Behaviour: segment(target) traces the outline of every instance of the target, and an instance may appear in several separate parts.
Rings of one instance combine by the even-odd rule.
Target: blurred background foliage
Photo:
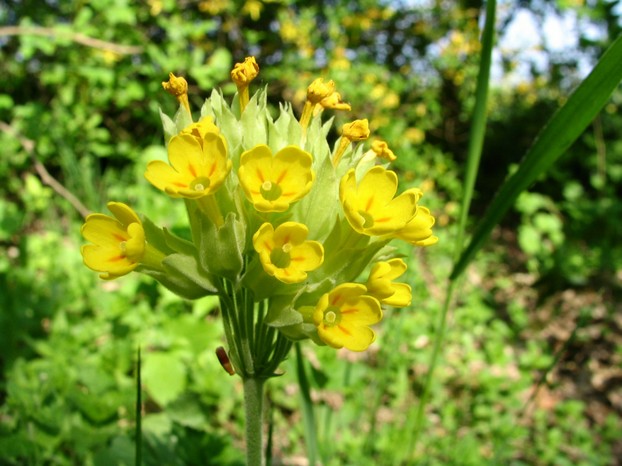
[[[408,254],[415,300],[411,309],[387,313],[374,350],[359,356],[322,348],[304,347],[311,371],[323,464],[396,464],[401,446],[413,440],[409,419],[422,391],[445,279],[451,265],[452,227],[457,214],[478,63],[481,1],[421,0],[417,1],[191,0],[81,0],[64,1],[0,0],[0,465],[133,465],[135,348],[143,347],[145,465],[242,464],[241,386],[219,367],[213,352],[223,341],[214,301],[183,302],[145,278],[135,275],[105,284],[82,266],[79,252],[81,215],[102,210],[108,200],[127,202],[157,223],[183,228],[183,206],[157,194],[142,178],[146,161],[164,155],[158,109],[173,114],[177,105],[160,87],[170,71],[187,77],[195,111],[214,86],[231,99],[236,88],[227,80],[232,65],[252,53],[262,67],[256,86],[267,86],[271,105],[289,99],[299,115],[307,86],[317,75],[333,79],[352,113],[335,115],[338,125],[354,118],[369,118],[373,135],[387,140],[398,157],[394,165],[406,185],[421,186],[438,221],[439,247]],[[622,364],[622,311],[620,304],[622,213],[622,93],[618,88],[609,104],[555,168],[523,195],[476,264],[471,267],[454,311],[427,413],[427,428],[418,434],[416,453],[406,464],[621,464]],[[541,127],[621,30],[619,0],[508,0],[500,3],[488,129],[472,215],[475,220],[528,147]],[[274,464],[303,464],[304,446],[294,364],[288,360],[285,376],[274,380],[269,389]],[[563,47],[556,41],[559,23],[565,26]]]

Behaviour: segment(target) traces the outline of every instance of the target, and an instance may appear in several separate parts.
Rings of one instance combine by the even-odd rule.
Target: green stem
[[[248,377],[243,380],[245,413],[246,419],[246,448],[247,466],[263,466],[262,432],[263,420],[263,388],[265,380],[261,378]]]

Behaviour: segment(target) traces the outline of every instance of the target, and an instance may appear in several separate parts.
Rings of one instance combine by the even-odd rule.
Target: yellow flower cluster
[[[300,119],[296,119],[290,105],[283,105],[277,119],[269,113],[263,89],[250,98],[248,88],[260,70],[253,56],[234,66],[231,76],[238,89],[237,106],[229,106],[217,91],[204,103],[199,120],[193,123],[188,101],[186,80],[171,75],[163,87],[180,101],[180,110],[174,120],[163,114],[169,162],[153,161],[146,166],[145,177],[152,185],[172,198],[184,198],[187,207],[192,238],[181,238],[140,219],[126,204],[108,204],[115,218],[99,214],[89,215],[81,233],[93,244],[82,247],[85,264],[110,280],[135,270],[149,274],[180,295],[193,298],[216,293],[226,307],[242,301],[257,307],[251,314],[267,309],[264,323],[276,328],[289,339],[309,338],[336,348],[344,347],[354,351],[366,350],[376,337],[371,327],[383,318],[382,306],[405,307],[411,303],[411,287],[405,283],[393,282],[407,272],[404,260],[387,256],[386,247],[394,238],[419,246],[428,246],[438,241],[431,231],[435,220],[428,209],[418,204],[423,191],[410,188],[398,194],[398,176],[386,166],[397,157],[384,141],[375,140],[364,153],[363,144],[371,134],[366,118],[343,125],[341,136],[331,151],[321,117],[323,110],[350,110],[350,105],[343,102],[334,82],[318,78],[310,84]],[[367,270],[367,280],[363,283],[355,281]],[[239,369],[240,360],[232,359]]]

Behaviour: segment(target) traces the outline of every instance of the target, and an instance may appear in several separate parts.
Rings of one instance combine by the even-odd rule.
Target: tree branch
[[[138,54],[142,53],[145,47],[137,46],[124,45],[93,38],[80,33],[64,30],[34,26],[22,27],[24,26],[6,26],[0,28],[0,37],[5,36],[13,36],[32,35],[68,39],[72,41],[86,46],[111,52],[123,55]]]

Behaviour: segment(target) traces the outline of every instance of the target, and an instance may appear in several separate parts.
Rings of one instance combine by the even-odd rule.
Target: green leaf
[[[186,384],[186,376],[185,367],[181,360],[174,354],[166,353],[149,353],[144,356],[144,363],[142,369],[142,379],[148,391],[153,398],[159,405],[164,406],[174,400],[185,390]]]
[[[579,86],[570,97],[564,106],[556,112],[539,135],[516,172],[500,188],[474,233],[471,241],[458,260],[450,276],[450,281],[458,278],[488,238],[492,230],[500,221],[517,199],[518,195],[534,183],[541,174],[545,173],[582,133],[604,105],[622,78],[622,35],[609,47],[590,74]]]

